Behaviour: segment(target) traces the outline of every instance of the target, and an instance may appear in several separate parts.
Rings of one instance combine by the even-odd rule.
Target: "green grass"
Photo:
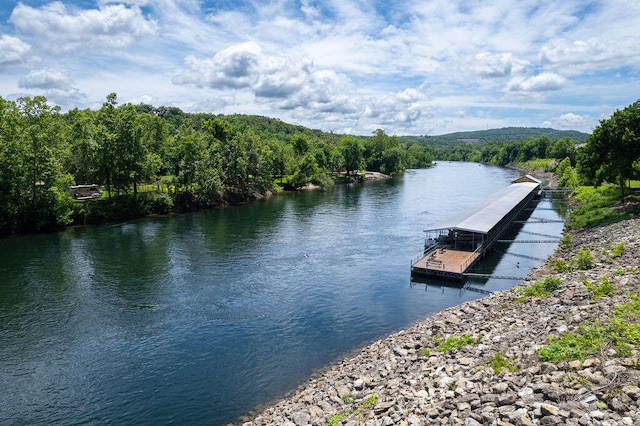
[[[343,414],[337,413],[328,420],[327,425],[328,426],[335,426],[341,423],[345,417],[345,415]]]
[[[574,190],[572,204],[576,205],[569,217],[567,224],[568,229],[579,229],[591,227],[604,223],[616,222],[634,217],[638,214],[638,207],[633,205],[640,201],[639,195],[626,195],[625,200],[630,203],[631,207],[625,208],[614,208],[619,204],[621,195],[620,188],[613,185],[603,185],[598,187],[584,186],[579,187]]]
[[[571,270],[570,265],[565,261],[561,259],[557,259],[554,263],[556,271],[556,272],[560,273],[567,272]]]
[[[370,409],[374,408],[377,403],[379,398],[377,394],[375,393],[370,394],[365,400],[356,405],[357,401],[357,397],[352,393],[342,394],[341,398],[344,403],[351,406],[348,410],[340,413],[337,413],[327,421],[327,426],[335,426],[342,423],[342,421],[352,416],[359,418],[363,418],[363,414],[358,410]]]
[[[543,281],[539,280],[535,282],[530,286],[524,289],[521,296],[517,301],[524,302],[528,296],[529,297],[543,298],[549,295],[554,291],[559,289],[562,285],[562,281],[558,278],[554,277],[546,277]]]
[[[361,409],[373,408],[376,404],[378,400],[378,397],[376,393],[372,393],[367,399],[357,406]]]
[[[619,243],[614,246],[612,250],[612,257],[617,258],[621,256],[624,253],[625,249],[624,243]]]
[[[567,333],[559,337],[550,337],[546,346],[541,347],[538,351],[539,360],[552,362],[563,361],[583,360],[591,356],[604,353],[609,349],[614,349],[617,356],[630,356],[633,350],[640,349],[640,292],[632,296],[631,302],[616,306],[612,315],[607,321],[588,322],[581,324],[575,332]]]
[[[355,403],[357,399],[356,396],[350,393],[346,393],[348,394],[343,394],[341,397],[342,401],[346,404],[353,404]]]
[[[606,328],[598,323],[594,324],[584,324],[580,326],[576,332],[567,333],[559,337],[550,337],[546,346],[541,347],[538,351],[538,356],[541,361],[564,361],[583,360],[593,355],[603,352],[607,345],[606,334]]]
[[[538,158],[534,158],[525,162],[517,162],[518,165],[528,170],[543,170],[546,172],[552,171],[555,167],[551,164],[558,161],[556,159],[542,158],[543,159]]]
[[[569,247],[574,243],[570,234],[564,234],[560,239],[559,244],[563,247]]]
[[[437,336],[434,338],[434,342],[437,346],[436,350],[440,352],[450,352],[456,349],[460,349],[466,346],[479,344],[482,339],[482,335],[481,334],[474,338],[469,335],[465,334],[461,336],[450,336],[443,340]]]
[[[494,357],[490,360],[489,365],[493,370],[496,375],[499,375],[503,369],[509,370],[507,371],[513,372],[517,370],[512,364],[512,361],[504,356],[504,354],[500,352],[497,352]]]
[[[593,254],[591,250],[587,248],[582,248],[579,252],[576,258],[571,262],[574,262],[576,266],[579,270],[588,270],[594,268],[594,258]]]
[[[583,278],[583,283],[587,288],[591,294],[591,299],[596,300],[603,297],[609,297],[615,295],[617,290],[615,285],[609,281],[608,277],[601,277],[601,285],[593,284],[587,280]]]

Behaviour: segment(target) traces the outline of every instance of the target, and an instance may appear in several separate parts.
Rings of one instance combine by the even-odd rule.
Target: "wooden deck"
[[[412,265],[412,272],[422,275],[436,275],[453,278],[462,279],[463,275],[469,267],[473,265],[480,255],[478,252],[473,252],[448,249],[438,249],[430,252]]]

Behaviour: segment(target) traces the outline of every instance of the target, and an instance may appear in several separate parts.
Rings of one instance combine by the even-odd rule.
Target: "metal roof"
[[[426,232],[447,229],[454,229],[478,233],[487,233],[503,219],[506,215],[532,192],[540,184],[535,182],[523,182],[519,183],[513,183],[507,187],[487,198],[478,204],[434,225],[424,231]]]

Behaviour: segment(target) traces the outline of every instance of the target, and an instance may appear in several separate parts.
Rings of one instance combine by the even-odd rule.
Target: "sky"
[[[384,0],[114,0],[2,1],[0,5],[0,97],[11,100],[42,95],[64,111],[74,108],[99,109],[109,93],[116,92],[120,104],[127,103],[180,107],[183,111],[222,114],[257,114],[316,129],[343,134],[371,135],[377,128],[394,135],[437,135],[461,131],[508,127],[546,127],[590,133],[602,119],[640,99],[640,0],[410,0],[402,1]]]

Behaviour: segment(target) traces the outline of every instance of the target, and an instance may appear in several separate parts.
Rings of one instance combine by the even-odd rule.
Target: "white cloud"
[[[183,72],[172,79],[174,83],[180,85],[194,85],[200,87],[207,87],[215,89],[243,89],[252,86],[255,82],[261,49],[257,43],[249,42],[230,47],[217,53],[213,58],[205,59],[199,59],[193,56],[188,56],[185,60]]]
[[[2,35],[0,38],[0,69],[23,64],[27,61],[27,57],[31,51],[31,46],[18,38],[7,35]]]
[[[62,72],[58,70],[44,69],[39,70],[34,70],[18,81],[18,86],[27,89],[42,89],[46,90],[53,89],[67,90],[72,88],[73,84],[72,80]]]
[[[44,94],[49,100],[58,104],[67,105],[84,101],[86,97],[75,85],[72,79],[63,72],[59,70],[51,69],[41,69],[37,70],[33,70],[19,80],[18,85],[20,88],[38,92],[38,94]]]
[[[486,79],[501,78],[506,78],[524,73],[531,65],[529,61],[515,58],[512,53],[504,53],[496,54],[488,52],[481,52],[476,54],[471,68],[482,78]]]
[[[546,128],[552,128],[562,130],[577,130],[589,133],[598,125],[598,119],[589,115],[580,115],[572,113],[566,113],[546,121],[541,124],[541,127]]]
[[[250,113],[276,117],[315,128],[351,130],[364,135],[379,127],[394,133],[435,134],[474,127],[521,125],[534,126],[546,121],[570,126],[570,112],[586,118],[634,101],[636,96],[627,88],[640,85],[640,6],[636,0],[614,0],[602,2],[532,0],[528,2],[443,0],[388,2],[357,0],[301,1],[275,0],[240,2],[205,0],[68,0],[49,2],[15,2],[13,10],[0,8],[5,25],[0,36],[0,95],[15,93],[19,85],[30,93],[39,91],[57,96],[88,93],[85,105],[100,105],[107,93],[116,91],[121,99],[144,99],[193,111],[224,113]],[[575,118],[575,126],[586,126]]]
[[[566,82],[566,80],[562,75],[546,72],[526,78],[515,78],[510,81],[507,86],[507,92],[520,96],[527,97],[540,97],[545,92],[556,91],[562,89]]]
[[[640,36],[604,41],[598,37],[594,37],[587,40],[576,40],[572,41],[565,39],[551,41],[540,49],[540,61],[544,64],[563,66],[578,66],[582,69],[611,69],[626,65],[637,63],[640,58]]]
[[[250,42],[231,46],[217,53],[213,58],[199,59],[192,56],[186,58],[183,72],[172,79],[175,85],[192,85],[220,90],[246,89],[259,98],[273,102],[274,106],[284,109],[292,109],[314,105],[319,108],[332,110],[336,108],[335,102],[339,100],[344,101],[345,89],[350,90],[350,81],[344,76],[329,70],[317,70],[309,59],[279,55],[266,55],[260,45],[254,42]]]
[[[123,48],[142,38],[154,35],[157,30],[157,24],[153,21],[145,18],[137,6],[129,8],[121,4],[108,5],[100,9],[76,10],[69,10],[64,3],[57,1],[38,8],[34,8],[20,3],[14,9],[9,20],[19,32],[34,37],[34,43],[56,52],[78,50],[117,48]]]
[[[387,125],[392,125],[402,123],[413,123],[421,117],[422,111],[419,102],[424,99],[424,95],[415,89],[408,89],[403,92],[388,96],[384,96],[377,99],[372,99],[365,109],[364,116],[371,118],[375,118],[377,122]]]

